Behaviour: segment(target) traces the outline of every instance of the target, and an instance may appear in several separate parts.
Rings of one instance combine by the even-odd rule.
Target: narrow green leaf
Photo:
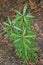
[[[17,34],[14,33],[10,35],[12,36],[10,37],[17,38],[22,37]]]
[[[36,17],[30,14],[32,13],[30,13],[26,15],[26,17],[30,18],[34,18]]]
[[[26,12],[28,6],[27,3],[24,5],[23,14],[24,16]]]
[[[14,28],[17,30],[22,30],[18,27],[14,26]]]
[[[30,40],[28,39],[25,40],[30,44],[31,44]]]
[[[17,10],[15,10],[15,13],[19,15],[23,15]]]
[[[28,22],[28,21],[26,17],[24,17],[24,21],[26,24],[27,26]]]
[[[9,16],[8,17],[8,22],[11,26],[11,20]]]
[[[26,32],[26,27],[23,31],[23,36],[24,36]]]
[[[3,30],[6,32],[9,30],[8,27],[4,27]]]
[[[21,40],[19,39],[21,38],[17,39],[13,42],[16,43]]]
[[[5,22],[3,22],[4,26],[9,26],[9,24]]]
[[[35,35],[33,35],[29,34],[31,35],[26,35],[25,38],[33,38],[31,39],[35,38]]]
[[[23,16],[18,16],[16,17],[15,17],[14,21],[17,21],[21,19],[22,17]]]
[[[19,27],[22,27],[23,21],[23,20],[22,18],[19,22]]]

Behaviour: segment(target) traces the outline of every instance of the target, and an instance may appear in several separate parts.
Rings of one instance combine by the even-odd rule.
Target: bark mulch
[[[41,3],[41,4],[39,4],[39,6],[37,5],[37,3],[35,5],[32,5],[33,2],[30,1],[30,0],[0,0],[0,65],[23,65],[23,62],[22,59],[20,59],[16,56],[15,49],[14,48],[12,48],[9,46],[11,42],[9,41],[9,38],[6,37],[4,37],[4,35],[3,35],[3,25],[2,22],[7,22],[7,17],[10,16],[12,20],[14,18],[15,12],[14,11],[16,9],[20,11],[22,11],[22,8],[23,8],[24,4],[27,2],[29,4],[29,7],[28,7],[28,12],[30,12],[33,13],[34,16],[36,17],[34,20],[32,20],[33,21],[33,25],[35,29],[35,34],[36,34],[36,42],[37,42],[38,47],[40,48],[41,51],[41,53],[43,53],[43,4]],[[40,59],[40,62],[38,62],[38,64],[35,64],[35,65],[43,65],[43,59]],[[31,5],[33,6],[31,7]],[[43,2],[43,1],[42,1]],[[42,54],[43,55],[43,54]],[[33,65],[33,64],[32,65]]]

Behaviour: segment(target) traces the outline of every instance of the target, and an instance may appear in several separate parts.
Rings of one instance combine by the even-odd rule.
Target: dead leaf
[[[38,30],[39,32],[39,28],[38,24],[34,24],[34,26],[37,32]]]
[[[40,3],[42,8],[43,8],[43,1],[40,2],[42,3]]]
[[[29,0],[29,4],[31,8],[31,9],[35,9],[36,3],[31,1],[32,0]]]
[[[40,8],[38,9],[35,2],[34,2],[30,0],[29,0],[29,4],[31,9],[35,11],[33,12],[39,12],[40,10]]]

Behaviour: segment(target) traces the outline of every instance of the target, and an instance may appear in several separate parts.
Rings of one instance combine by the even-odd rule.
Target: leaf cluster
[[[15,11],[16,14],[13,20],[11,21],[10,17],[8,17],[8,22],[6,24],[4,21],[3,25],[4,23],[4,31],[6,36],[10,36],[10,40],[12,41],[12,44],[10,45],[15,46],[16,50],[15,48],[16,53],[19,57],[23,59],[24,63],[25,64],[26,64],[28,60],[33,60],[31,61],[35,62],[37,58],[37,54],[35,53],[36,49],[35,45],[36,47],[36,43],[34,41],[35,37],[36,37],[33,31],[34,30],[33,26],[31,26],[32,21],[29,19],[34,18],[36,18],[30,13],[26,13],[28,5],[27,6],[27,2],[24,6],[23,11],[22,13],[16,10]]]

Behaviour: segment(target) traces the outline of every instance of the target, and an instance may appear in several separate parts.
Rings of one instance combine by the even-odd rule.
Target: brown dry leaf
[[[30,0],[29,0],[29,4],[31,9],[35,11],[33,12],[37,12],[41,10],[36,7],[36,3]]]
[[[42,8],[43,8],[43,1],[40,2],[42,3],[40,3]]]
[[[37,8],[33,11],[35,12],[39,12],[40,11],[40,7],[38,10]]]
[[[38,32],[39,28],[38,24],[34,24],[35,29],[36,29]]]
[[[31,1],[32,0],[29,0],[29,4],[31,8],[31,9],[35,9],[36,3]]]

